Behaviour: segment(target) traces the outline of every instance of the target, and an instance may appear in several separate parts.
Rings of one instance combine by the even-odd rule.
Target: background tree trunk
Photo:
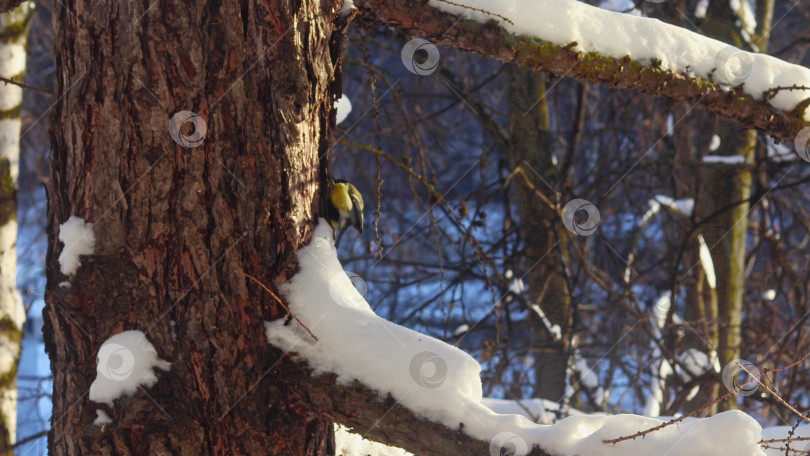
[[[562,255],[565,229],[559,224],[557,212],[547,202],[556,203],[557,195],[553,186],[558,180],[557,169],[553,162],[549,115],[546,94],[545,74],[508,65],[509,117],[511,147],[509,154],[513,170],[520,170],[520,175],[514,176],[520,222],[520,236],[523,244],[526,268],[526,281],[529,291],[530,305],[538,305],[551,323],[560,327],[562,339],[557,341],[535,311],[529,310],[532,335],[531,347],[535,357],[535,396],[553,401],[561,401],[565,393],[569,348],[567,344],[570,335],[572,315],[569,295],[565,280]],[[538,196],[537,192],[545,196],[546,203]]]
[[[738,123],[728,119],[718,119],[717,134],[722,142],[718,150],[709,153],[717,155],[736,155],[744,157],[744,166],[707,166],[703,172],[702,193],[699,197],[700,218],[707,221],[702,230],[711,252],[717,277],[717,295],[719,343],[717,347],[721,368],[741,357],[740,353],[745,271],[746,246],[752,182],[752,171],[757,141],[757,131],[743,129]],[[733,20],[736,13],[730,10],[728,2],[711,2],[704,26],[707,35],[739,46],[743,44]],[[765,31],[756,41],[762,52],[766,51],[773,4],[760,19],[759,30]],[[720,411],[736,408],[735,397],[717,404]]]
[[[345,34],[335,23],[339,1],[227,1],[168,3],[147,10],[143,3],[89,1],[55,8],[57,96],[52,125],[53,160],[50,186],[47,306],[45,312],[45,339],[54,375],[53,417],[49,446],[52,455],[108,454],[193,455],[222,454],[323,455],[333,451],[331,420],[300,398],[298,385],[308,374],[285,370],[286,356],[267,345],[262,322],[283,316],[275,300],[239,273],[243,271],[270,285],[294,273],[293,252],[310,237],[325,176],[325,155],[330,146],[333,96],[339,87],[338,61]],[[87,400],[100,346],[108,337],[127,329],[141,330],[171,367],[152,388],[139,390],[133,397],[118,399],[113,409]],[[57,240],[59,226],[74,214],[94,224],[95,255],[84,257],[75,278],[62,276],[56,257],[67,247]],[[179,135],[190,141],[205,137],[200,145],[172,141],[169,119],[182,110],[200,114],[182,124]],[[115,422],[103,428],[92,425],[97,409],[105,409]]]
[[[17,370],[21,348],[22,330],[26,315],[21,296],[16,286],[17,251],[16,246],[18,225],[17,220],[17,200],[16,196],[19,167],[21,120],[20,116],[23,97],[23,88],[3,82],[0,86],[0,455],[13,455],[12,447],[16,439],[18,390],[17,385]],[[0,14],[0,58],[3,62],[1,76],[19,82],[25,74],[27,35],[34,8],[32,2],[23,2],[11,11]]]

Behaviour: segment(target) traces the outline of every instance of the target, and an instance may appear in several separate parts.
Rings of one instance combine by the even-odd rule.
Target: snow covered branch
[[[689,103],[739,122],[746,127],[759,129],[779,140],[793,142],[799,132],[810,124],[810,116],[804,113],[810,101],[810,70],[766,55],[748,53],[689,31],[655,20],[606,11],[572,0],[479,2],[475,8],[463,6],[467,1],[445,2],[441,0],[366,0],[355,3],[359,9],[358,22],[366,25],[385,24],[409,36],[418,36],[434,43],[452,47],[533,69],[618,88],[626,88]]]
[[[453,429],[414,413],[389,394],[385,399],[381,399],[380,393],[355,380],[349,385],[342,385],[333,373],[313,377],[310,383],[302,384],[306,401],[322,410],[328,410],[332,420],[352,428],[366,439],[374,440],[405,449],[414,454],[423,455],[487,455],[492,454],[491,442],[474,438],[469,435],[462,429]],[[292,362],[285,360],[286,367],[279,367],[279,371],[284,372],[288,369],[312,371],[304,362]],[[543,456],[549,454],[536,447],[528,454],[532,456]]]
[[[603,416],[571,416],[550,426],[539,425],[519,415],[497,413],[483,403],[479,364],[471,357],[454,346],[380,318],[357,290],[337,259],[329,223],[321,219],[309,244],[298,250],[299,272],[287,282],[278,284],[279,291],[298,320],[287,322],[283,319],[265,322],[267,342],[289,354],[296,362],[283,361],[273,375],[301,379],[304,370],[313,376],[311,381],[298,385],[288,403],[315,408],[332,420],[351,427],[369,438],[400,446],[419,454],[499,454],[506,450],[518,455],[567,454],[598,454],[609,455],[670,453],[712,456],[726,450],[731,454],[759,454],[758,440],[762,429],[752,418],[739,411],[726,412],[707,419],[687,421],[647,435],[642,439],[624,441],[608,447],[603,441],[628,436],[664,424],[663,420],[633,415]],[[715,438],[718,433],[733,435],[734,449]],[[306,325],[317,337],[316,342],[302,325]]]

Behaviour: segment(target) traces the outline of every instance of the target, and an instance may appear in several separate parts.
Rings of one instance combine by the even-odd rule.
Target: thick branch
[[[402,448],[419,455],[490,455],[490,442],[474,439],[461,429],[452,429],[419,416],[400,404],[390,394],[383,398],[379,393],[356,381],[347,386],[338,385],[335,374],[326,374],[311,378],[311,382],[301,383],[301,401],[316,407],[328,419],[346,425],[366,438]],[[305,363],[284,359],[273,375],[305,376],[311,374],[311,370]],[[548,456],[549,454],[535,447],[528,455],[533,456]]]
[[[575,51],[575,42],[562,46],[528,36],[518,36],[509,32],[493,20],[484,24],[435,9],[424,0],[365,0],[357,3],[360,11],[358,21],[366,25],[384,24],[394,28],[406,35],[422,37],[435,43],[460,49],[536,70],[545,71],[594,83],[600,83],[617,88],[626,88],[693,104],[706,110],[737,121],[746,127],[755,128],[780,140],[792,142],[800,130],[808,125],[801,116],[810,99],[803,102],[792,112],[784,112],[775,108],[766,100],[758,100],[744,93],[741,88],[727,90],[717,83],[700,78],[667,71],[627,57],[620,59]]]

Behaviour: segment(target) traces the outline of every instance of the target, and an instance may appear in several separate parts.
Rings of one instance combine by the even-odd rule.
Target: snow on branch
[[[683,454],[712,456],[717,454],[760,455],[759,441],[761,429],[754,419],[739,411],[725,412],[710,418],[691,420],[650,433],[642,439],[621,441],[611,445],[604,443],[662,425],[662,420],[634,415],[598,416],[571,416],[551,425],[539,425],[520,415],[496,413],[482,403],[481,367],[472,357],[455,347],[377,316],[340,266],[334,247],[332,230],[327,221],[321,220],[309,244],[296,252],[300,270],[288,282],[279,284],[279,290],[301,323],[282,319],[266,323],[266,335],[270,343],[306,363],[313,376],[311,384],[302,387],[306,400],[338,422],[352,427],[367,436],[421,454],[500,454],[504,448],[516,454],[599,454],[607,456],[631,454]],[[317,336],[317,341],[303,328],[302,323]],[[305,365],[285,362],[285,367]]]
[[[575,0],[416,0],[366,0],[356,2],[360,12],[358,20],[367,24],[383,23],[405,34],[530,68],[618,88],[626,88],[693,104],[762,131],[779,140],[793,142],[801,130],[810,124],[810,70],[767,55],[747,52],[676,26],[653,19],[603,10]]]

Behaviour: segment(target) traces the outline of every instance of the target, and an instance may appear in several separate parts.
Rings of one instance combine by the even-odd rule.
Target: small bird
[[[364,204],[362,196],[358,190],[350,183],[344,180],[336,180],[331,190],[328,202],[328,217],[333,228],[339,230],[335,244],[336,249],[342,237],[346,230],[351,226],[355,227],[361,234],[363,230],[363,214]]]

